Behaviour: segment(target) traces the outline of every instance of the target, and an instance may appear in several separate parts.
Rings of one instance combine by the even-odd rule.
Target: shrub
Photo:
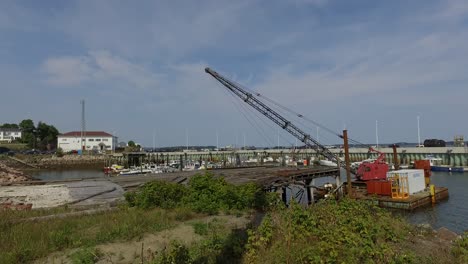
[[[183,264],[190,263],[191,261],[188,248],[184,245],[183,245],[176,241],[172,241],[168,253],[165,249],[154,263],[163,264]]]
[[[345,199],[339,202],[335,201],[324,201],[312,207],[305,209],[293,202],[288,209],[274,210],[268,213],[257,230],[249,232],[246,259],[248,263],[344,263],[362,263],[366,262],[377,263],[409,263],[414,262],[414,255],[407,251],[398,249],[396,245],[407,236],[409,228],[406,222],[394,217],[388,212],[369,203]]]
[[[215,177],[208,173],[204,175],[196,175],[191,178],[187,187],[175,183],[171,183],[160,181],[156,181],[147,183],[134,192],[129,192],[124,195],[129,205],[133,207],[144,208],[158,207],[165,208],[186,207],[191,209],[196,212],[212,214],[216,214],[220,211],[241,210],[264,207],[270,200],[258,185],[251,183],[238,186],[227,183],[223,177]]]
[[[171,183],[162,181],[153,181],[143,185],[137,192],[129,192],[125,194],[125,197],[130,206],[135,206],[139,208],[149,208],[158,207],[167,209],[176,207],[180,205],[183,198],[187,194],[187,189],[183,186],[175,183]]]
[[[188,194],[184,199],[185,204],[191,207],[194,211],[204,213],[215,214],[221,210],[225,211],[234,210],[243,210],[251,208],[258,208],[264,206],[266,202],[265,194],[261,188],[256,184],[250,183],[238,186],[227,183],[224,178],[220,177],[216,178],[212,175],[208,173],[204,175],[197,175],[191,178],[188,187],[189,187]]]
[[[466,231],[462,236],[462,237],[456,240],[452,249],[452,253],[459,263],[468,263],[468,231]]]
[[[93,264],[97,262],[100,258],[102,254],[97,249],[93,248],[81,248],[83,249],[79,249],[70,255],[71,262],[74,264]]]

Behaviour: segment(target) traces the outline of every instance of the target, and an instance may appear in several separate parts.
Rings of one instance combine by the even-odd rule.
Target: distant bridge
[[[172,161],[172,160],[213,161],[221,161],[226,160],[233,161],[237,159],[244,161],[250,159],[257,159],[259,164],[262,163],[265,158],[270,157],[276,161],[281,157],[285,158],[288,157],[297,160],[303,160],[318,156],[314,149],[297,149],[293,151],[289,149],[268,149],[266,150],[232,150],[228,151],[172,152],[133,153],[115,154],[109,157],[118,161],[126,160],[129,155],[139,155],[147,160]],[[442,164],[454,166],[468,166],[468,148],[464,147],[423,147],[421,148],[413,147],[407,148],[397,148],[398,158],[401,164],[409,164],[413,161],[423,159],[430,155],[442,159]],[[350,160],[353,162],[376,157],[376,154],[369,152],[367,148],[350,148]],[[387,154],[386,157],[387,162],[393,163],[393,152],[392,148],[378,148],[378,150]],[[335,149],[330,149],[332,153],[336,154],[340,157],[344,157],[344,150],[337,148]]]

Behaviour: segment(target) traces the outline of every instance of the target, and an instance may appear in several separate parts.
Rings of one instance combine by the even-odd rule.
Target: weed
[[[193,222],[192,225],[194,229],[194,232],[199,235],[204,236],[208,235],[209,229],[210,228],[209,223],[206,223],[198,221],[197,222]]]
[[[462,236],[462,237],[456,240],[452,249],[452,253],[456,259],[459,263],[468,263],[468,231],[466,231]]]
[[[100,214],[66,218],[35,222],[17,222],[13,216],[14,214],[7,216],[9,221],[3,220],[0,221],[2,227],[0,238],[0,263],[25,263],[45,256],[54,251],[63,250],[68,248],[83,247],[89,248],[98,244],[117,240],[118,239],[129,240],[133,238],[140,237],[147,232],[155,232],[175,226],[177,222],[175,218],[177,213],[160,209],[142,210],[134,208],[128,208],[116,211],[106,212]],[[24,212],[18,215],[21,219],[28,216]],[[38,213],[30,212],[34,215]]]
[[[81,248],[71,254],[70,257],[72,263],[75,264],[93,264],[97,262],[101,257],[102,253],[98,250],[94,248]]]

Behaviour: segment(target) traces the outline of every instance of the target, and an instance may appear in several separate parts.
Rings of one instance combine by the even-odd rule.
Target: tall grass
[[[47,256],[51,252],[63,250],[69,248],[90,247],[103,243],[119,240],[127,240],[142,236],[145,232],[154,232],[173,227],[180,220],[184,220],[193,216],[193,214],[188,213],[184,210],[166,210],[160,209],[142,210],[134,208],[124,208],[117,211],[107,212],[95,215],[90,215],[37,222],[15,222],[15,214],[3,217],[0,216],[0,263],[23,263]],[[19,218],[24,218],[27,213],[21,213]],[[34,216],[38,213],[32,213]]]

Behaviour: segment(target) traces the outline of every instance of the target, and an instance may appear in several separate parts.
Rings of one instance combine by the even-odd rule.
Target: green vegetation
[[[461,236],[463,237],[455,242],[451,252],[459,263],[468,263],[468,231],[467,231]]]
[[[268,197],[259,186],[251,183],[238,186],[228,183],[221,177],[217,178],[208,173],[204,175],[196,175],[191,178],[187,187],[179,184],[157,181],[148,183],[141,187],[138,191],[127,193],[125,196],[130,206],[135,206],[139,208],[149,208],[158,207],[165,208],[186,207],[191,209],[196,212],[212,214],[215,214],[221,211],[226,212],[256,208],[261,208],[267,204]]]
[[[365,202],[346,199],[339,202],[335,201],[324,201],[310,208],[305,209],[294,203],[288,208],[281,207],[271,211],[266,215],[261,224],[256,230],[249,231],[249,238],[244,259],[245,263],[432,263],[436,263],[437,256],[426,256],[413,247],[407,247],[413,234],[416,230],[405,221],[392,215],[390,212]],[[462,264],[466,257],[466,240],[461,240],[454,249],[454,254],[439,256],[449,261],[455,256]]]
[[[40,258],[45,257],[52,252],[72,248],[86,248],[85,252],[77,253],[76,257],[85,259],[90,248],[96,245],[122,239],[128,240],[139,237],[148,232],[154,232],[173,227],[178,223],[177,219],[186,220],[195,214],[188,214],[184,211],[174,210],[169,211],[160,209],[144,210],[133,208],[124,208],[120,210],[94,215],[57,219],[35,222],[17,221],[26,217],[28,213],[39,214],[31,212],[15,212],[3,211],[0,220],[0,263],[25,263]]]
[[[6,143],[2,142],[1,144],[0,142],[0,147],[4,147],[10,149],[10,150],[14,150],[19,151],[28,149],[28,145],[24,143]]]
[[[136,147],[136,143],[134,141],[130,140],[130,142],[129,140],[127,144],[128,146],[129,147]]]
[[[101,254],[97,249],[93,248],[81,248],[83,249],[79,249],[71,254],[70,257],[72,263],[75,264],[93,264],[97,262],[100,258]]]
[[[455,241],[453,245],[440,243],[431,230],[424,230],[416,228],[385,210],[366,202],[347,199],[322,201],[307,209],[293,202],[288,208],[278,201],[278,195],[264,193],[259,186],[251,184],[236,186],[229,184],[223,179],[208,174],[193,176],[186,186],[159,181],[147,183],[136,191],[125,194],[129,206],[122,206],[119,210],[99,214],[31,222],[24,219],[47,214],[69,212],[67,208],[33,211],[3,211],[0,220],[0,263],[25,263],[46,257],[53,252],[70,250],[68,256],[73,263],[92,263],[103,259],[103,254],[97,249],[100,244],[116,241],[127,241],[141,238],[146,234],[168,229],[188,220],[197,238],[192,238],[193,244],[173,240],[168,247],[159,252],[143,253],[133,258],[156,263],[441,263],[468,263],[468,232]],[[214,214],[223,212],[236,213],[261,208],[262,221],[257,228],[232,229],[239,223],[245,224],[227,216],[207,216],[196,213]]]
[[[30,148],[39,149],[43,149],[43,150],[52,148],[56,143],[59,132],[53,125],[49,125],[44,122],[39,121],[36,127],[34,121],[30,119],[26,119],[17,124],[9,124],[7,123],[0,125],[0,128],[10,128],[19,129],[22,131],[22,135],[21,139],[19,143],[24,143]],[[11,149],[15,149],[13,148],[7,146]]]
[[[212,221],[207,223],[195,222],[193,226],[196,233],[203,236],[202,240],[189,246],[185,245],[178,241],[171,241],[170,246],[159,254],[154,263],[163,264],[175,263],[179,264],[194,263],[192,264],[213,263],[240,263],[245,249],[245,245],[247,242],[247,234],[245,230],[232,230],[228,227],[226,227],[225,222],[215,219]],[[202,229],[203,231],[199,233]]]

